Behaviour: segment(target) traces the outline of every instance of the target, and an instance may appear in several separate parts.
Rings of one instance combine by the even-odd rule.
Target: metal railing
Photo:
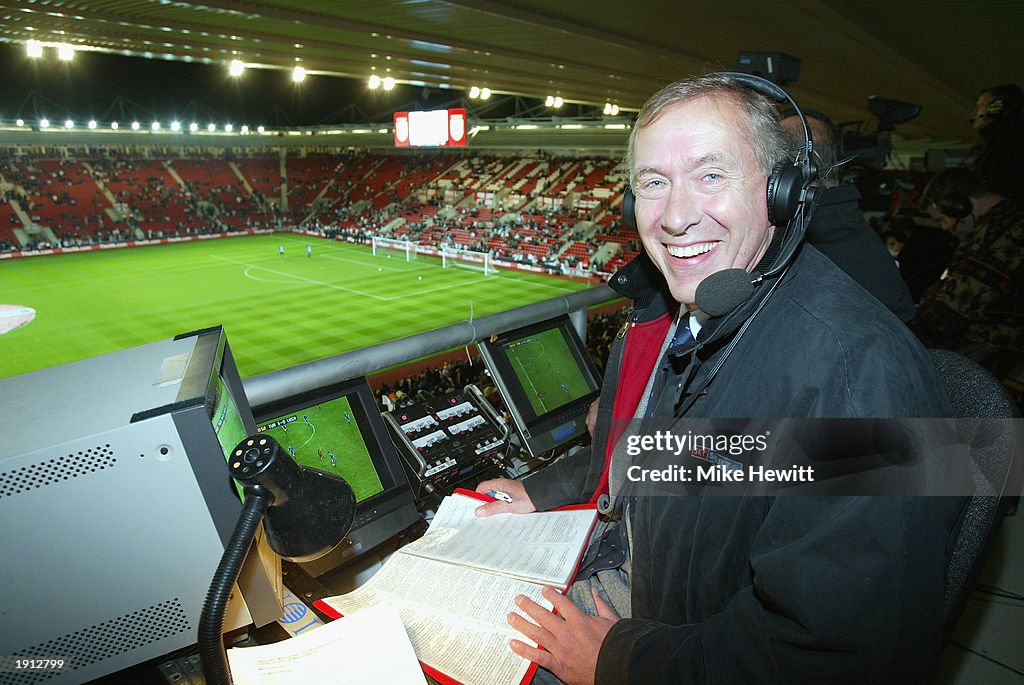
[[[586,308],[618,299],[617,294],[605,284],[585,290],[471,320],[465,321],[287,368],[250,377],[244,380],[244,390],[251,406],[258,407],[280,399],[315,390],[355,377],[361,376],[461,346],[473,344],[492,335],[568,313],[581,337],[585,340]]]

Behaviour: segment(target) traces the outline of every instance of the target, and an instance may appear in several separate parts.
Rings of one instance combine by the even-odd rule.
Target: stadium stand
[[[610,274],[641,251],[638,233],[623,228],[619,219],[621,197],[628,180],[617,158],[594,156],[520,155],[438,151],[399,154],[361,149],[293,151],[283,158],[277,150],[227,150],[218,155],[192,148],[168,149],[128,148],[58,149],[25,155],[21,150],[0,154],[6,187],[0,226],[0,247],[27,248],[54,244],[66,246],[255,229],[305,230],[341,240],[368,242],[373,235],[413,241],[424,247],[438,249],[443,245],[490,253],[497,263],[520,263],[558,272]],[[890,212],[913,203],[926,179],[907,171],[884,172],[896,188]],[[24,227],[34,230],[26,245],[14,230]],[[21,217],[13,203],[19,202],[26,215]]]

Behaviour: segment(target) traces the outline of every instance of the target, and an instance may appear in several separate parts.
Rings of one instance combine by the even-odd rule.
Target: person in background
[[[981,138],[968,155],[969,167],[979,179],[985,182],[988,188],[1003,197],[1020,196],[1024,193],[1024,93],[1019,85],[1011,83],[993,86],[982,90],[970,117],[970,122]]]
[[[957,236],[960,241],[944,273],[927,291],[919,304],[919,314],[912,328],[925,345],[953,350],[970,357],[989,370],[1017,394],[1024,375],[1021,364],[1024,354],[1024,200],[1004,197],[971,171],[962,167],[941,171],[931,180],[922,197],[923,207],[945,230]]]
[[[811,132],[820,172],[819,189],[815,199],[817,207],[807,228],[807,242],[817,248],[859,284],[878,299],[902,321],[909,322],[915,314],[914,300],[896,265],[879,237],[866,221],[860,209],[861,194],[853,183],[840,183],[842,170],[839,166],[840,141],[835,127],[825,115],[812,111],[804,111]],[[804,143],[804,131],[799,118],[793,110],[783,113],[781,124],[791,146],[798,147]]]

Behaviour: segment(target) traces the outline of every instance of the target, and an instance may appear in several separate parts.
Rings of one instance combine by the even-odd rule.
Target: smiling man
[[[754,147],[744,137],[733,134],[745,127],[742,111],[730,102],[701,97],[671,106],[659,116],[656,124],[638,128],[634,144],[632,183],[636,197],[636,221],[646,253],[666,280],[672,298],[694,309],[696,287],[709,275],[732,267],[752,271],[768,249],[776,228],[769,224],[766,201],[767,174],[762,172]],[[774,161],[765,150],[765,164]]]
[[[512,614],[508,622],[542,649],[514,640],[512,648],[568,683],[922,682],[935,672],[940,645],[946,543],[962,502],[943,498],[844,497],[648,496],[627,484],[634,417],[649,417],[685,436],[689,419],[851,418],[947,416],[949,409],[926,351],[897,318],[818,251],[806,245],[795,253],[780,248],[787,225],[774,225],[765,199],[772,169],[786,158],[786,145],[773,104],[727,75],[713,74],[672,84],[653,96],[638,115],[626,159],[635,196],[635,218],[645,251],[610,280],[613,287],[635,300],[635,308],[610,355],[591,449],[561,460],[524,481],[488,480],[477,489],[508,492],[512,501],[483,505],[477,513],[526,512],[580,502],[596,502],[612,521],[592,542],[568,599],[546,590],[556,614],[522,597],[517,604],[531,620]],[[730,269],[767,275],[730,311],[712,317],[699,309],[697,289],[710,275]]]

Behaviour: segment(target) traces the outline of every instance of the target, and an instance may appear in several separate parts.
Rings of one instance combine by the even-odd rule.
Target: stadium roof
[[[438,94],[464,97],[471,86],[489,87],[496,94],[542,99],[548,95],[599,108],[607,101],[633,111],[657,88],[684,75],[735,66],[739,51],[786,53],[803,59],[799,79],[789,87],[803,106],[829,113],[835,121],[870,120],[865,100],[875,94],[924,106],[920,117],[897,128],[906,137],[938,142],[973,139],[966,117],[980,87],[1020,79],[1020,37],[1024,24],[1024,4],[1018,0],[963,2],[948,0],[798,0],[743,2],[593,1],[574,3],[545,0],[206,0],[197,3],[180,0],[0,0],[0,42],[21,45],[32,39],[48,44],[65,43],[106,53],[222,67],[235,58],[251,66],[287,71],[300,64],[309,72],[358,79],[361,89],[372,72]]]

